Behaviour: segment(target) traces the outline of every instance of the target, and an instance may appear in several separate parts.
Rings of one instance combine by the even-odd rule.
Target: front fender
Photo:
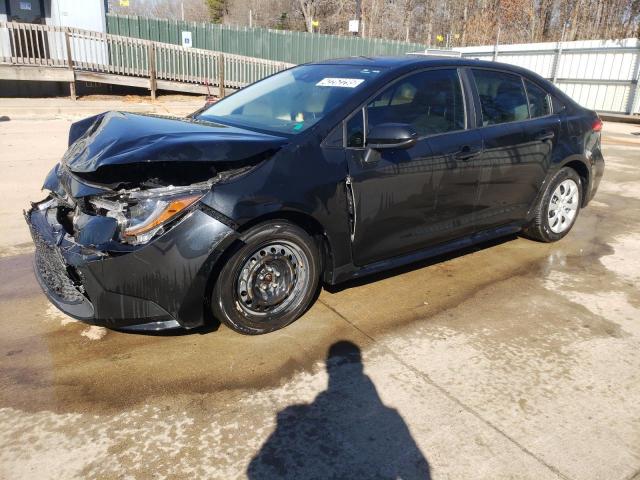
[[[212,191],[201,201],[237,224],[240,230],[265,219],[282,218],[296,222],[302,220],[301,227],[305,228],[310,224],[317,227],[309,233],[320,233],[325,236],[331,253],[329,270],[351,263],[350,231],[345,189],[346,166],[343,151],[339,149],[321,149],[314,145],[307,145],[294,149],[286,148],[248,172],[213,186]],[[334,282],[332,278],[326,281]]]
[[[207,289],[215,266],[224,251],[237,236],[235,231],[204,211],[195,210],[171,230],[136,251],[123,255],[112,255],[86,265],[86,279],[91,278],[97,285],[90,294],[97,313],[107,318],[118,318],[122,316],[118,306],[109,301],[114,294],[151,300],[164,309],[184,327],[191,328],[201,325],[205,322],[206,312]]]

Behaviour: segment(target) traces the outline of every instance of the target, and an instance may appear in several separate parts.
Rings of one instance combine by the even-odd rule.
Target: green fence
[[[425,50],[426,45],[380,39],[339,36],[301,32],[232,26],[207,23],[181,21],[132,16],[108,14],[107,19],[107,33],[176,44],[182,44],[182,31],[190,31],[192,35],[192,47],[298,64],[322,59],[362,55],[401,55],[412,51]]]

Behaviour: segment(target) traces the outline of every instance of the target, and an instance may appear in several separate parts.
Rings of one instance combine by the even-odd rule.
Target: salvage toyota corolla
[[[351,58],[304,65],[273,75],[183,119],[111,111],[71,125],[68,151],[47,177],[43,187],[49,195],[25,213],[36,246],[35,271],[42,288],[55,305],[74,318],[114,328],[155,329],[175,327],[194,328],[216,318],[240,333],[259,334],[282,328],[300,316],[314,300],[320,282],[334,284],[516,232],[546,243],[567,235],[581,210],[594,195],[605,168],[600,143],[601,122],[595,112],[582,108],[546,80],[526,70],[493,62],[408,55],[400,58]]]

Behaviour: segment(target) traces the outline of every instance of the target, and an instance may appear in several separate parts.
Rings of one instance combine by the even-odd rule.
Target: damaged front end
[[[236,237],[233,222],[216,213],[202,201],[215,185],[246,173],[278,149],[282,139],[262,138],[250,133],[255,145],[230,147],[228,142],[240,144],[241,132],[218,125],[212,126],[181,120],[121,114],[116,112],[74,125],[70,133],[70,147],[62,161],[49,173],[43,188],[50,193],[45,200],[34,204],[25,214],[36,247],[35,270],[40,285],[54,305],[78,320],[114,328],[158,329],[178,326],[192,328],[203,324],[208,314],[206,304],[209,281],[216,262],[224,250]],[[194,159],[193,148],[195,143],[199,152]],[[219,149],[227,149],[226,156],[220,153]],[[226,143],[219,141],[222,134]]]
[[[159,329],[176,327],[193,328],[203,324],[208,313],[204,307],[208,282],[215,263],[224,250],[236,236],[234,229],[208,213],[205,208],[198,208],[197,197],[188,197],[187,201],[179,200],[153,199],[155,207],[149,207],[148,213],[151,220],[128,227],[119,223],[130,221],[97,213],[93,215],[74,209],[62,199],[51,196],[45,200],[34,204],[25,214],[36,247],[35,260],[35,274],[42,288],[53,304],[70,316],[89,323],[115,328]],[[156,225],[163,215],[175,215],[166,222]],[[181,212],[173,214],[173,208],[182,208]],[[120,210],[114,215],[121,216],[126,215]],[[107,201],[92,199],[98,203]]]
[[[62,224],[59,215],[65,215],[65,206],[58,203],[55,198],[49,197],[41,202],[32,204],[32,208],[24,214],[35,245],[34,271],[39,284],[54,305],[69,315],[79,320],[90,321],[94,318],[94,308],[87,296],[82,275],[77,267],[92,261],[98,261],[105,253],[97,251],[85,250],[67,238]]]

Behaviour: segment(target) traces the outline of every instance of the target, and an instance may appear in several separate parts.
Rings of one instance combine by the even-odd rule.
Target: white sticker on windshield
[[[327,87],[355,88],[363,82],[364,82],[364,79],[346,78],[324,78],[316,84],[316,86]]]

